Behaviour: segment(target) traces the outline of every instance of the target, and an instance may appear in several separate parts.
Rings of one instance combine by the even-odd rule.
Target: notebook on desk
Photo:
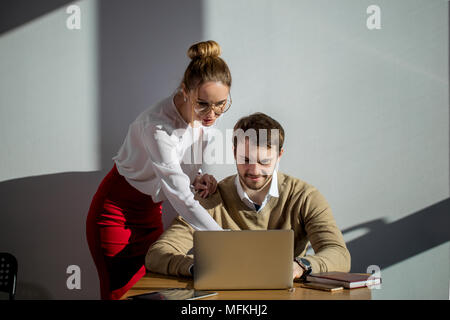
[[[312,282],[319,283],[336,285],[340,285],[348,289],[359,288],[373,285],[377,285],[381,283],[381,278],[375,276],[371,274],[348,273],[342,272],[326,272],[322,273],[311,274],[307,276],[307,281]]]
[[[294,235],[292,230],[247,230],[243,231],[195,231],[194,236],[194,288],[198,290],[228,290],[251,289],[284,289],[293,287],[293,265]]]

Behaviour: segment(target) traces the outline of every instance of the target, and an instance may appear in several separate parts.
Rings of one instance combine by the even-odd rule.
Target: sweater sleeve
[[[337,226],[329,206],[326,200],[318,190],[315,189],[307,195],[301,211],[301,217],[309,240],[315,253],[314,255],[309,255],[304,257],[311,263],[313,273],[338,271],[345,272],[350,272],[351,260],[350,254],[347,248],[341,232]]]
[[[179,216],[174,219],[171,225],[150,248],[147,253],[145,260],[146,267],[149,271],[167,275],[182,276],[192,276],[190,272],[190,268],[193,264],[193,256],[192,252],[193,244],[193,237],[194,229],[185,221]]]

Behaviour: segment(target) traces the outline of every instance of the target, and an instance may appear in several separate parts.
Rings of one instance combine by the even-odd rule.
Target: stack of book
[[[333,285],[342,286],[349,289],[365,287],[369,287],[375,285],[381,284],[381,278],[375,276],[371,274],[351,273],[339,272],[326,272],[324,273],[317,273],[308,275],[306,280],[309,282],[327,284]]]

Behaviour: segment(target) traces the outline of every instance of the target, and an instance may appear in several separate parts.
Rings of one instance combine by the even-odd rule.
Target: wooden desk
[[[351,289],[353,290],[345,289],[334,293],[306,288],[302,288],[301,283],[294,282],[294,289],[290,291],[286,290],[239,290],[233,291],[227,290],[221,291],[213,290],[219,294],[211,297],[204,298],[201,300],[371,300],[371,290],[367,288]],[[122,298],[123,299],[135,295],[157,291],[168,288],[184,288],[193,289],[193,278],[183,278],[168,276],[152,273],[147,273],[147,275],[140,279]]]

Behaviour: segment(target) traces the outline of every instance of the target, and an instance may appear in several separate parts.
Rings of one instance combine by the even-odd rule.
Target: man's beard
[[[272,179],[272,175],[260,175],[256,176],[262,178],[261,181],[255,182],[250,181],[249,182],[248,177],[252,176],[253,177],[257,177],[252,175],[244,174],[244,178],[239,172],[239,178],[242,184],[247,188],[254,191],[259,191],[266,187],[270,182]]]

